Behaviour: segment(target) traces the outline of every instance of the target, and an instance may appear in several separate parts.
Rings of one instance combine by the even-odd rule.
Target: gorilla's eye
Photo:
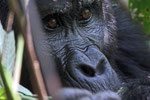
[[[82,17],[83,19],[87,19],[90,18],[91,14],[90,10],[86,8],[84,9],[83,9],[82,13]]]
[[[51,18],[53,19],[50,19],[48,23],[50,28],[56,28],[57,26],[57,20],[55,18]]]

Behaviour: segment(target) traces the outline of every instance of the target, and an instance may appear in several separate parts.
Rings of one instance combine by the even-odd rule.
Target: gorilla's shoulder
[[[149,48],[147,44],[148,40],[144,35],[144,31],[142,30],[142,26],[138,23],[133,21],[130,14],[128,10],[122,7],[121,4],[116,5],[118,6],[113,7],[114,11],[114,14],[116,18],[117,24],[117,30],[118,38],[117,36],[118,42],[117,41],[118,46],[118,50],[116,56],[116,61],[118,65],[119,69],[127,75],[130,75],[136,77],[142,76],[146,74],[145,71],[150,71],[150,55]]]

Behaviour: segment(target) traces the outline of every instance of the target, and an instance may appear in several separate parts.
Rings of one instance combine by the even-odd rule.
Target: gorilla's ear
[[[7,0],[0,0],[0,20],[2,24],[3,28],[5,28],[8,15],[9,9],[8,5]]]

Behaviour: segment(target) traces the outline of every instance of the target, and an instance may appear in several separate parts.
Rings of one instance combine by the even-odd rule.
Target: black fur
[[[116,64],[117,68],[118,68],[123,80],[126,82],[127,82],[127,87],[129,87],[127,91],[129,91],[128,93],[123,96],[123,100],[150,100],[150,90],[149,86],[150,86],[149,80],[150,70],[150,54],[148,46],[146,43],[147,43],[147,38],[143,36],[144,31],[143,33],[141,26],[134,22],[132,20],[128,12],[124,9],[120,7],[120,5],[116,6],[118,7],[114,7],[114,11],[116,12],[117,23],[118,31],[118,48],[117,53],[115,57]]]
[[[144,32],[140,29],[142,29],[140,25],[135,25],[138,23],[133,22],[131,18],[128,16],[130,16],[128,12],[122,9],[120,9],[120,5],[118,5],[114,10],[116,13],[117,22],[118,32],[118,50],[116,55],[116,59],[117,65],[121,71],[122,72],[123,72],[125,76],[129,76],[131,78],[141,78],[147,74],[150,70],[150,54],[148,48],[148,44],[146,47],[146,43],[147,39],[143,36],[145,34],[143,34]]]

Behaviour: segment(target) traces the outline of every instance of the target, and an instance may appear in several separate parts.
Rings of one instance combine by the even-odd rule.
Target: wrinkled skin
[[[40,0],[36,0],[43,24],[45,31],[43,34],[47,36],[44,44],[52,49],[51,53],[54,57],[57,64],[57,69],[64,87],[61,91],[56,94],[56,97],[60,97],[60,100],[120,100],[120,98],[123,100],[150,100],[150,82],[148,77],[150,69],[150,53],[146,45],[146,40],[141,34],[140,28],[133,23],[127,11],[122,8],[120,4],[116,3],[115,0],[58,0],[56,3],[51,0],[44,1]],[[88,9],[90,13],[88,18],[83,18],[83,10]],[[1,16],[2,23],[5,23],[5,19]],[[54,18],[56,22],[54,24],[50,23]],[[122,86],[124,88],[119,91]]]
[[[65,5],[61,3],[57,5],[58,11],[62,9],[64,12],[58,14],[59,13],[49,12],[48,11],[48,15],[45,15],[41,14],[46,32],[47,38],[48,36],[46,43],[52,48],[52,52],[51,52],[54,56],[57,62],[58,70],[62,80],[63,85],[66,87],[70,86],[87,89],[95,93],[99,91],[100,90],[110,90],[115,91],[119,89],[120,87],[120,82],[118,78],[116,73],[111,66],[109,61],[106,56],[106,52],[114,53],[111,50],[107,49],[107,46],[111,48],[115,49],[115,45],[116,41],[112,38],[115,38],[116,33],[115,30],[117,28],[112,25],[116,25],[114,17],[110,14],[112,13],[110,12],[103,11],[104,9],[109,11],[109,5],[106,9],[106,4],[104,4],[108,2],[100,2],[96,1],[94,2],[90,1],[92,2],[81,2],[77,1],[66,2],[67,4]],[[86,20],[82,18],[82,12],[85,8],[89,9],[91,13],[90,17]],[[58,26],[54,27],[56,28],[51,28],[48,22],[52,19],[50,18],[56,18]],[[67,11],[64,10],[65,6],[69,3],[70,7],[72,2],[76,5],[74,8],[67,8]],[[41,13],[43,12],[42,5],[43,1],[41,4],[40,1],[38,2]],[[109,28],[111,31],[110,33],[108,30]],[[110,34],[111,35],[113,36],[109,38]],[[80,2],[83,5],[79,5]],[[54,3],[52,7],[55,8],[55,6],[53,7]],[[112,26],[109,26],[110,23]],[[50,8],[45,8],[48,9]]]

